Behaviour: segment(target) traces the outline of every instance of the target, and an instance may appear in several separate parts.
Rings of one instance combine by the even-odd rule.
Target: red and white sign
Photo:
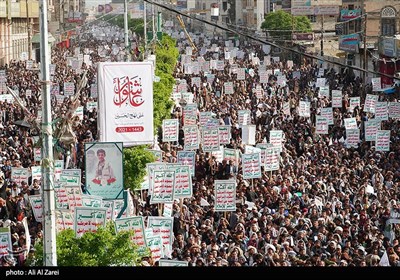
[[[104,62],[99,64],[98,69],[98,88],[99,122],[100,142],[123,142],[124,146],[132,146],[153,143],[154,139],[153,118],[153,79],[152,81],[153,66],[152,62]]]

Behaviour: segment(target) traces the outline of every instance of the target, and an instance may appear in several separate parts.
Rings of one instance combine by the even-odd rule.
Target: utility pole
[[[26,13],[27,27],[28,45],[28,60],[31,60],[32,53],[31,38],[31,30],[29,14],[28,0],[26,0]]]
[[[321,48],[320,52],[321,56],[321,59],[323,59],[324,53],[324,16],[322,13],[322,16],[321,21],[322,19],[321,26],[321,37],[320,48]]]
[[[127,53],[127,57],[126,55],[127,61],[131,60],[129,58],[130,49],[129,51],[129,46],[128,29],[128,5],[127,0],[125,0],[124,3],[124,28],[125,46],[125,50]]]
[[[364,14],[363,31],[363,46],[364,50],[363,57],[363,70],[364,68],[363,75],[363,83],[365,86],[366,82],[366,72],[368,69],[367,50],[367,32],[366,34],[367,28],[367,15],[364,10],[364,6],[363,7],[363,11],[364,11],[363,16]],[[364,90],[365,92],[365,87]]]
[[[59,15],[59,25],[60,37],[60,41],[63,41],[64,37],[64,4],[65,0],[61,1],[60,0]]]
[[[153,4],[152,6],[152,34],[153,38],[152,36],[152,41],[156,40],[156,36],[155,31],[156,33],[155,20],[155,8]]]
[[[144,53],[143,58],[147,57],[146,56],[147,50],[147,13],[146,15],[147,11],[146,3],[147,2],[143,1],[144,7],[143,13],[144,29]]]
[[[55,210],[55,203],[53,177],[53,167],[54,163],[53,159],[52,126],[50,88],[49,64],[51,63],[48,41],[48,14],[47,0],[40,0],[39,4],[40,16],[40,64],[42,80],[42,112],[43,116],[42,131],[43,142],[42,147],[42,166],[43,182],[42,195],[44,223],[43,222],[44,236],[43,248],[44,260],[44,266],[57,266],[56,243]]]
[[[294,44],[294,37],[293,39],[294,35],[294,17],[295,16],[291,15],[291,23],[292,27],[291,38],[291,45],[293,48]]]

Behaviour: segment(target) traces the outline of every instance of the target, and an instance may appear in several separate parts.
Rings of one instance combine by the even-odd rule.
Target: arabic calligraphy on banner
[[[215,211],[235,211],[236,209],[236,182],[233,180],[215,180]]]
[[[98,97],[100,138],[100,142],[123,142],[124,146],[131,146],[152,143],[154,139],[153,118],[153,99],[152,62],[109,62],[105,63],[99,63],[98,70]]]
[[[139,247],[138,250],[139,254],[144,254],[145,252],[146,247],[146,243],[143,217],[141,216],[137,216],[139,217],[133,217],[118,219],[115,220],[115,224],[116,232],[131,230],[135,231],[132,237],[132,241]]]
[[[75,207],[75,231],[77,237],[81,237],[84,233],[89,232],[96,232],[98,227],[104,227],[106,220],[106,213],[107,209],[103,208],[81,207]]]

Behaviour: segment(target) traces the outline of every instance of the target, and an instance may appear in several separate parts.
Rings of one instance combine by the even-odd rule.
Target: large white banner
[[[123,142],[124,146],[129,146],[153,143],[154,139],[153,118],[153,77],[152,79],[153,67],[152,62],[104,62],[99,64],[98,69],[98,94],[99,116],[98,127],[99,125],[100,142]]]

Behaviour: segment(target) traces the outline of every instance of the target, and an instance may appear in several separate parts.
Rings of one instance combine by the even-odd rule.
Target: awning
[[[31,43],[40,43],[40,33],[36,33],[38,34],[33,35],[31,41]],[[48,34],[48,42],[51,43],[55,42],[55,38],[53,36],[49,31]]]

